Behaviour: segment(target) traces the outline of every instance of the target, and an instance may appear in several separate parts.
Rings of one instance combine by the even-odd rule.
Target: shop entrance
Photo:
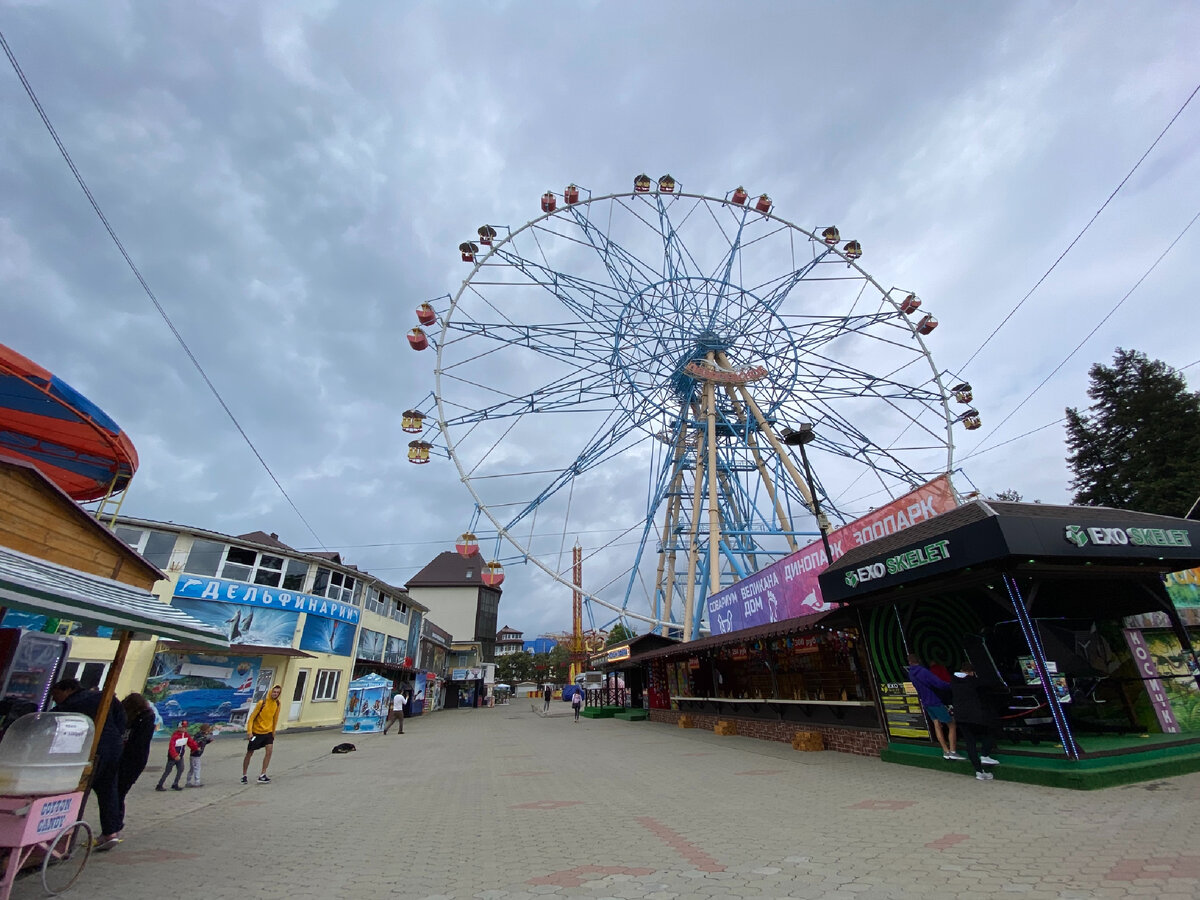
[[[296,721],[300,718],[308,677],[311,671],[307,669],[300,669],[297,674],[297,678],[294,689],[289,711],[288,722]]]
[[[977,500],[929,520],[926,526],[878,539],[848,552],[819,576],[825,601],[851,604],[863,620],[891,744],[883,758],[946,769],[941,750],[931,744],[927,721],[907,669],[910,652],[949,685],[957,680],[950,674],[969,662],[977,673],[1005,766],[996,777],[1070,787],[1096,787],[1200,769],[1200,718],[1191,714],[1200,704],[1200,667],[1188,628],[1164,584],[1164,576],[1200,563],[1200,522],[1120,510]]]

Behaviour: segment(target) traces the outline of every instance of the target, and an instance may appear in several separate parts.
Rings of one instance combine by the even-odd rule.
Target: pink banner
[[[711,634],[723,634],[754,626],[822,611],[830,607],[822,599],[817,576],[829,565],[822,540],[818,540],[707,599],[708,622]],[[835,560],[851,549],[886,535],[903,530],[956,507],[955,497],[948,475],[942,475],[913,491],[828,534],[830,549]]]
[[[1146,692],[1164,733],[1179,733],[1180,727],[1174,715],[1170,701],[1162,685],[1156,663],[1146,644],[1140,629],[1125,628],[1123,633],[1145,687]]]

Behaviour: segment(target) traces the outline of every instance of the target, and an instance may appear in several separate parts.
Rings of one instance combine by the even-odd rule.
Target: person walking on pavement
[[[168,761],[156,786],[155,791],[165,791],[164,785],[171,772],[175,770],[175,777],[171,789],[177,791],[184,790],[179,781],[184,773],[187,750],[194,752],[199,746],[188,731],[189,722],[182,720],[169,738],[167,747]]]
[[[580,715],[583,704],[583,689],[577,686],[572,698],[571,703],[574,715],[574,722],[578,723],[580,719]]]
[[[998,718],[993,705],[984,695],[973,665],[968,662],[955,674],[951,687],[951,699],[955,718],[964,741],[968,757],[975,771],[977,781],[993,781],[993,774],[983,766],[997,766],[1000,762],[990,755],[996,750],[995,725]]]
[[[128,728],[118,766],[118,788],[120,819],[124,823],[126,797],[144,770],[148,762],[151,743],[156,726],[155,709],[141,693],[132,692],[121,702]]]
[[[391,708],[389,712],[385,726],[383,730],[383,734],[387,734],[393,722],[398,723],[398,734],[404,734],[404,708],[406,701],[406,696],[403,690],[398,690],[392,698]]]
[[[271,783],[267,771],[272,755],[273,745],[280,708],[279,699],[283,690],[280,685],[275,685],[255,706],[247,720],[248,746],[243,762],[242,784],[248,784],[248,771],[253,753],[259,749],[265,749],[261,772],[256,781],[261,784]]]
[[[965,758],[956,752],[956,725],[946,705],[950,696],[950,685],[935,675],[921,663],[916,653],[910,653],[908,657],[908,676],[916,689],[919,701],[931,722],[934,734],[943,751],[943,758],[947,760],[961,760]]]
[[[92,719],[101,734],[93,767],[91,786],[96,795],[102,833],[94,846],[96,850],[109,850],[118,843],[123,824],[118,786],[118,773],[126,726],[124,710],[119,702],[112,703],[103,722],[95,722],[103,695],[97,690],[85,690],[74,677],[58,680],[51,688],[50,693],[55,702],[56,711],[81,713]]]
[[[544,686],[543,697],[544,701],[543,710],[544,713],[548,713],[553,695],[553,690],[552,685],[547,684]]]

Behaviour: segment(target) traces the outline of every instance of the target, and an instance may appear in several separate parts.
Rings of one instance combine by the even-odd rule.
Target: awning
[[[1119,575],[1151,578],[1200,565],[1200,524],[1185,519],[1102,507],[1061,506],[995,501],[979,499],[900,531],[850,550],[818,576],[825,602],[880,603],[897,590],[912,590],[917,582],[928,584],[944,578],[959,579],[964,570],[986,567],[1035,573],[1051,571],[1053,567],[1101,578]]]
[[[420,671],[416,667],[359,657],[355,658],[355,665],[359,667],[373,667],[387,671],[402,672],[415,672]]]
[[[838,608],[788,619],[722,634],[714,635],[688,642],[684,642],[638,654],[623,661],[623,665],[672,656],[689,656],[719,647],[731,646],[749,641],[810,630],[837,613]],[[613,668],[621,667],[614,663]]]
[[[244,644],[231,644],[226,648],[222,648],[221,655],[246,657],[271,656],[293,658],[316,658],[314,654],[291,648]],[[164,652],[181,653],[203,653],[212,652],[212,648],[192,643],[172,641],[159,641],[159,650]]]
[[[149,591],[36,558],[5,547],[0,547],[0,605],[33,613],[70,619],[121,630],[175,638],[211,648],[228,648],[228,642],[220,631],[163,602]]]

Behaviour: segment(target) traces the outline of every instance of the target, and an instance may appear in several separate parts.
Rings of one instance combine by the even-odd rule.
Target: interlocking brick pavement
[[[1200,774],[1085,794],[885,764],[876,759],[828,752],[795,752],[787,745],[649,723],[586,719],[576,726],[568,714],[545,716],[516,704],[489,710],[446,711],[406,721],[405,735],[357,735],[355,754],[330,755],[340,731],[279,736],[269,785],[239,785],[242,742],[222,737],[205,754],[205,788],[156,794],[156,772],[147,772],[129,797],[125,842],[107,853],[94,854],[71,896],[87,900],[158,900],[186,892],[212,900],[305,900],[309,898],[524,900],[535,897],[640,898],[755,898],[1072,900],[1200,896],[1200,858],[1194,846],[1200,812]],[[22,878],[12,894],[18,900],[42,897],[37,879]]]

